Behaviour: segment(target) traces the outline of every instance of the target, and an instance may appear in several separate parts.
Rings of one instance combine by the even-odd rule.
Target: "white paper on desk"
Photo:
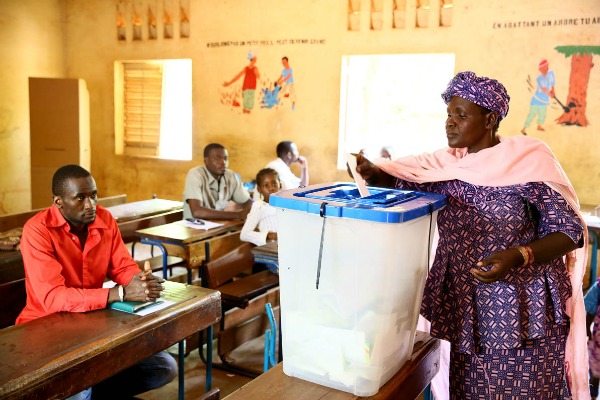
[[[371,195],[366,185],[366,181],[362,177],[356,170],[357,164],[356,156],[350,153],[347,153],[347,160],[349,168],[356,183],[361,197],[365,197]]]
[[[184,226],[195,229],[207,230],[218,227],[224,225],[221,223],[216,223],[211,221],[203,220],[204,224],[202,225],[190,222],[190,221],[185,220],[181,220],[177,222]]]
[[[135,311],[135,315],[139,315],[141,316],[150,314],[158,311],[168,307],[176,303],[162,298],[160,299],[161,303],[159,304],[158,304],[144,308],[136,312]]]

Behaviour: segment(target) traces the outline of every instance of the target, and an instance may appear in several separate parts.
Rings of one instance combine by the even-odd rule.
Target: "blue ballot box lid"
[[[368,187],[370,195],[365,197],[360,197],[357,185],[353,183],[326,183],[282,191],[271,195],[269,202],[274,207],[327,216],[388,223],[402,223],[429,214],[443,207],[446,203],[446,196],[441,194],[425,192],[373,187]]]

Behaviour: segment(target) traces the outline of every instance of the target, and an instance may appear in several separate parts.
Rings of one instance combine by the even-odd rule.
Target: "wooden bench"
[[[123,240],[126,243],[138,241],[139,239],[135,232],[136,230],[160,225],[177,221],[183,219],[183,213],[182,209],[178,209],[138,219],[126,221],[118,224]],[[24,278],[24,268],[21,253],[16,251],[0,251],[0,283],[5,283],[10,281]],[[37,209],[25,212],[9,214],[0,216],[0,232],[4,232],[13,229],[21,227],[32,217],[44,209]],[[126,200],[126,195],[120,195],[97,199],[99,204],[123,204]],[[170,263],[173,267],[184,260],[181,259],[176,261],[171,258]]]
[[[255,273],[251,273],[254,262],[254,257],[251,251],[255,245],[245,242],[219,257],[214,258],[214,253],[211,254],[211,258],[202,265],[202,272],[203,286],[221,291],[222,311],[223,315],[220,322],[217,348],[218,354],[222,361],[222,365],[216,364],[215,365],[247,376],[256,377],[261,371],[253,371],[227,362],[227,354],[249,340],[261,336],[269,324],[262,307],[251,307],[252,302],[257,302],[264,306],[263,298],[271,291],[279,286],[278,276],[267,270]],[[244,317],[235,316],[235,310],[242,310],[252,308],[253,312],[243,312]],[[226,323],[226,319],[236,319],[236,325]]]
[[[250,300],[272,288],[278,286],[279,282],[278,276],[268,271],[263,271],[248,275],[242,275],[252,270],[254,263],[254,257],[251,251],[254,245],[246,242],[222,256],[212,260],[207,261],[203,266],[203,276],[206,280],[206,288],[215,289],[220,291],[223,304],[232,307],[246,308]]]
[[[227,232],[207,239],[203,242],[204,246],[204,251],[202,255],[204,259],[199,266],[198,276],[200,282],[196,282],[193,278],[193,273],[192,269],[198,269],[197,267],[190,267],[186,264],[188,268],[188,283],[199,283],[201,286],[205,286],[202,281],[206,279],[203,275],[202,268],[202,264],[220,257],[239,246],[243,243],[240,238],[240,230],[234,230],[236,231]],[[169,257],[175,257],[169,262],[175,262],[176,259],[180,259],[185,260],[186,254],[185,249],[176,245],[163,244]],[[162,264],[162,256],[153,257],[155,265]]]
[[[215,260],[221,257],[245,243],[241,240],[240,236],[241,230],[235,230],[237,231],[228,232],[224,234],[207,239],[204,244],[205,246],[205,259],[204,263],[210,262],[211,260]]]
[[[48,207],[45,207],[23,212],[0,215],[0,232],[4,232],[16,228],[23,227],[29,219],[41,211]],[[124,204],[126,201],[126,193],[121,195],[113,196],[102,198],[98,198],[97,204],[106,207],[119,204]]]
[[[16,319],[25,306],[26,300],[26,296],[25,279],[18,279],[18,280],[2,283],[0,285],[0,297],[2,300],[4,305],[0,309],[0,329],[10,326],[15,324]]]
[[[127,202],[127,195],[125,194],[122,194],[118,195],[100,198],[97,199],[97,205],[99,205],[106,208],[107,207],[124,204]]]
[[[150,216],[119,223],[118,224],[124,243],[139,242],[139,236],[134,233],[138,230],[161,225],[178,221],[183,218],[183,210],[173,210],[170,211]]]

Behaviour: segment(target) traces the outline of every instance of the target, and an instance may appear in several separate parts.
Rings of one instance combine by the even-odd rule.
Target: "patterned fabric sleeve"
[[[421,184],[414,182],[407,181],[399,178],[396,178],[396,182],[395,187],[399,189],[409,190],[422,191],[433,191],[432,188],[435,183],[423,183]]]
[[[554,232],[561,232],[567,235],[572,239],[574,243],[579,243],[582,247],[583,229],[583,225],[576,213],[569,206],[566,200],[545,184],[538,182],[524,185],[527,189],[526,198],[539,212],[539,217],[538,234],[540,238]]]

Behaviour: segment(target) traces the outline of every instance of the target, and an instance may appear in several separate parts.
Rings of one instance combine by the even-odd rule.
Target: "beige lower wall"
[[[153,196],[180,200],[187,169],[202,163],[202,147],[211,142],[220,142],[229,149],[231,167],[249,181],[275,154],[275,145],[282,140],[293,140],[309,159],[311,183],[349,179],[345,172],[336,169],[338,132],[341,56],[351,54],[411,53],[451,52],[456,54],[456,71],[470,69],[504,82],[511,96],[511,110],[499,133],[507,136],[519,134],[528,111],[531,94],[527,89],[527,74],[535,79],[539,60],[547,57],[557,77],[556,91],[560,98],[566,99],[570,62],[554,48],[566,45],[598,46],[597,34],[600,24],[591,20],[600,17],[600,3],[594,0],[578,0],[569,2],[532,0],[480,1],[473,0],[455,1],[451,27],[438,27],[436,17],[438,1],[431,1],[430,28],[414,27],[415,3],[408,1],[406,29],[393,29],[391,23],[392,0],[383,0],[384,25],[381,31],[369,30],[369,0],[361,0],[360,31],[347,30],[348,2],[341,0],[289,0],[235,1],[189,0],[190,37],[120,42],[116,40],[115,0],[78,1],[50,2],[35,14],[48,12],[54,22],[50,35],[60,42],[59,16],[64,7],[64,42],[53,43],[53,51],[30,45],[49,41],[39,35],[17,34],[21,28],[15,25],[10,30],[15,40],[30,49],[26,56],[40,60],[47,56],[53,59],[64,51],[65,76],[86,79],[90,95],[92,169],[102,197],[126,192],[130,201]],[[134,158],[114,155],[113,61],[151,58],[192,58],[193,65],[193,160],[188,162]],[[560,114],[556,108],[549,109],[545,133],[530,129],[530,134],[546,141],[558,156],[574,185],[582,203],[600,204],[600,116],[600,70],[593,68],[587,94],[589,127],[555,125],[553,121]],[[0,165],[6,169],[1,178],[0,213],[27,209],[29,159],[22,145],[28,141],[26,92],[21,83],[37,63],[21,58],[17,61],[0,60],[0,68],[13,71],[14,79],[0,76],[0,90],[11,95],[0,100],[17,121],[11,134],[0,133],[0,154]],[[281,56],[288,55],[296,81],[297,103],[295,109],[261,110],[257,103],[250,116],[220,103],[221,83],[230,79],[245,65],[248,50],[257,51],[257,65],[262,75],[274,80],[281,72]],[[25,14],[43,1],[26,0],[2,2],[0,13]],[[61,74],[61,63],[58,59],[51,67],[34,73]],[[559,25],[559,21],[583,19],[579,24]],[[316,40],[315,44],[296,43],[297,39]],[[220,42],[238,42],[227,46],[208,46]],[[257,45],[241,45],[240,41],[258,41]],[[31,23],[36,26],[44,23],[39,16]],[[544,21],[556,22],[550,26],[541,26]],[[8,44],[6,37],[0,37],[0,44]],[[538,26],[525,26],[527,22],[536,22]]]
[[[0,214],[29,210],[31,206],[28,82],[29,77],[63,77],[66,72],[65,66],[63,32],[63,8],[60,0],[8,0],[0,2],[0,25],[2,32],[0,36],[0,46],[2,53],[0,60],[0,141]]]

